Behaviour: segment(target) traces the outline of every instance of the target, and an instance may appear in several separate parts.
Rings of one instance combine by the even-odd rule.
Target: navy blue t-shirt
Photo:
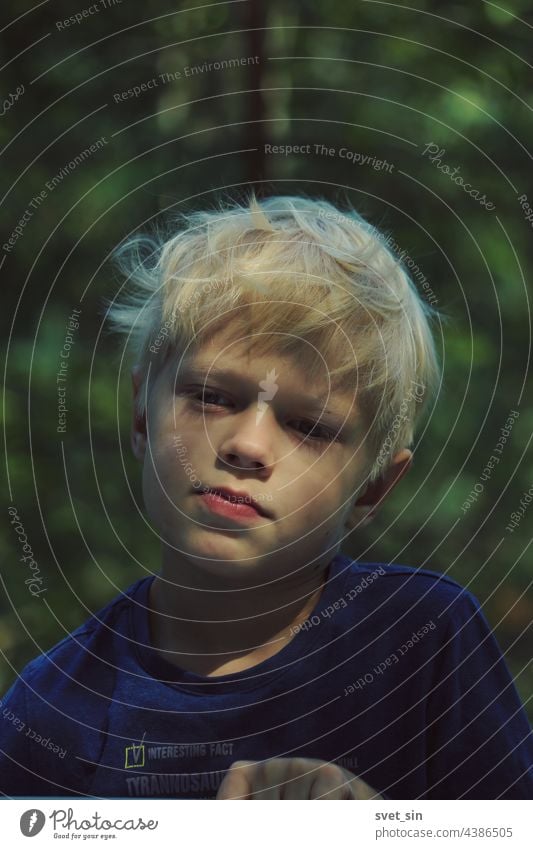
[[[244,671],[212,677],[198,675],[165,661],[149,644],[148,593],[153,576],[138,581],[54,647],[28,664],[0,704],[0,792],[8,796],[49,796],[214,798],[225,772],[235,760],[260,760],[277,757],[303,757],[335,762],[363,778],[374,789],[392,799],[460,799],[533,798],[533,746],[528,722],[502,655],[476,599],[456,582],[436,573],[400,565],[354,562],[340,552],[331,562],[323,593],[303,626],[277,654]]]

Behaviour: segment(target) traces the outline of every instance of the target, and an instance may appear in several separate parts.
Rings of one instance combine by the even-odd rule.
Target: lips
[[[247,504],[253,507],[260,515],[267,517],[271,517],[270,512],[264,509],[260,504],[256,498],[245,492],[232,490],[226,487],[205,487],[202,492],[210,492],[214,494],[217,494],[227,499],[228,501],[239,504]]]

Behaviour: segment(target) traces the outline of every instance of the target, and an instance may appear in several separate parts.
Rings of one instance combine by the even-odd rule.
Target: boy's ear
[[[412,453],[409,449],[405,448],[395,455],[386,471],[376,480],[368,484],[364,492],[354,504],[345,525],[350,529],[363,527],[371,522],[379,508],[395,486],[412,465]]]
[[[131,444],[134,456],[139,460],[143,460],[146,449],[146,418],[145,414],[139,414],[137,405],[139,394],[143,379],[143,372],[141,366],[135,365],[132,369],[131,373],[132,377],[132,389],[133,397],[132,410],[133,412],[131,430]]]

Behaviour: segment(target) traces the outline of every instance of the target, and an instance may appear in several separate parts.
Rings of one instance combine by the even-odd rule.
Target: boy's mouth
[[[257,499],[252,497],[249,493],[243,492],[238,492],[225,487],[203,487],[202,494],[209,493],[220,496],[234,504],[240,504],[247,505],[257,511],[260,515],[271,518],[271,514],[260,505]]]

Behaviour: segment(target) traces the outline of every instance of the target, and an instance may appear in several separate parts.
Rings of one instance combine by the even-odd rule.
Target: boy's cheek
[[[172,463],[163,457],[151,462],[149,458],[145,461],[143,472],[143,495],[147,509],[155,509],[159,512],[175,512],[173,505],[179,505],[183,509],[185,499],[192,496],[193,486],[180,468],[176,469]]]

